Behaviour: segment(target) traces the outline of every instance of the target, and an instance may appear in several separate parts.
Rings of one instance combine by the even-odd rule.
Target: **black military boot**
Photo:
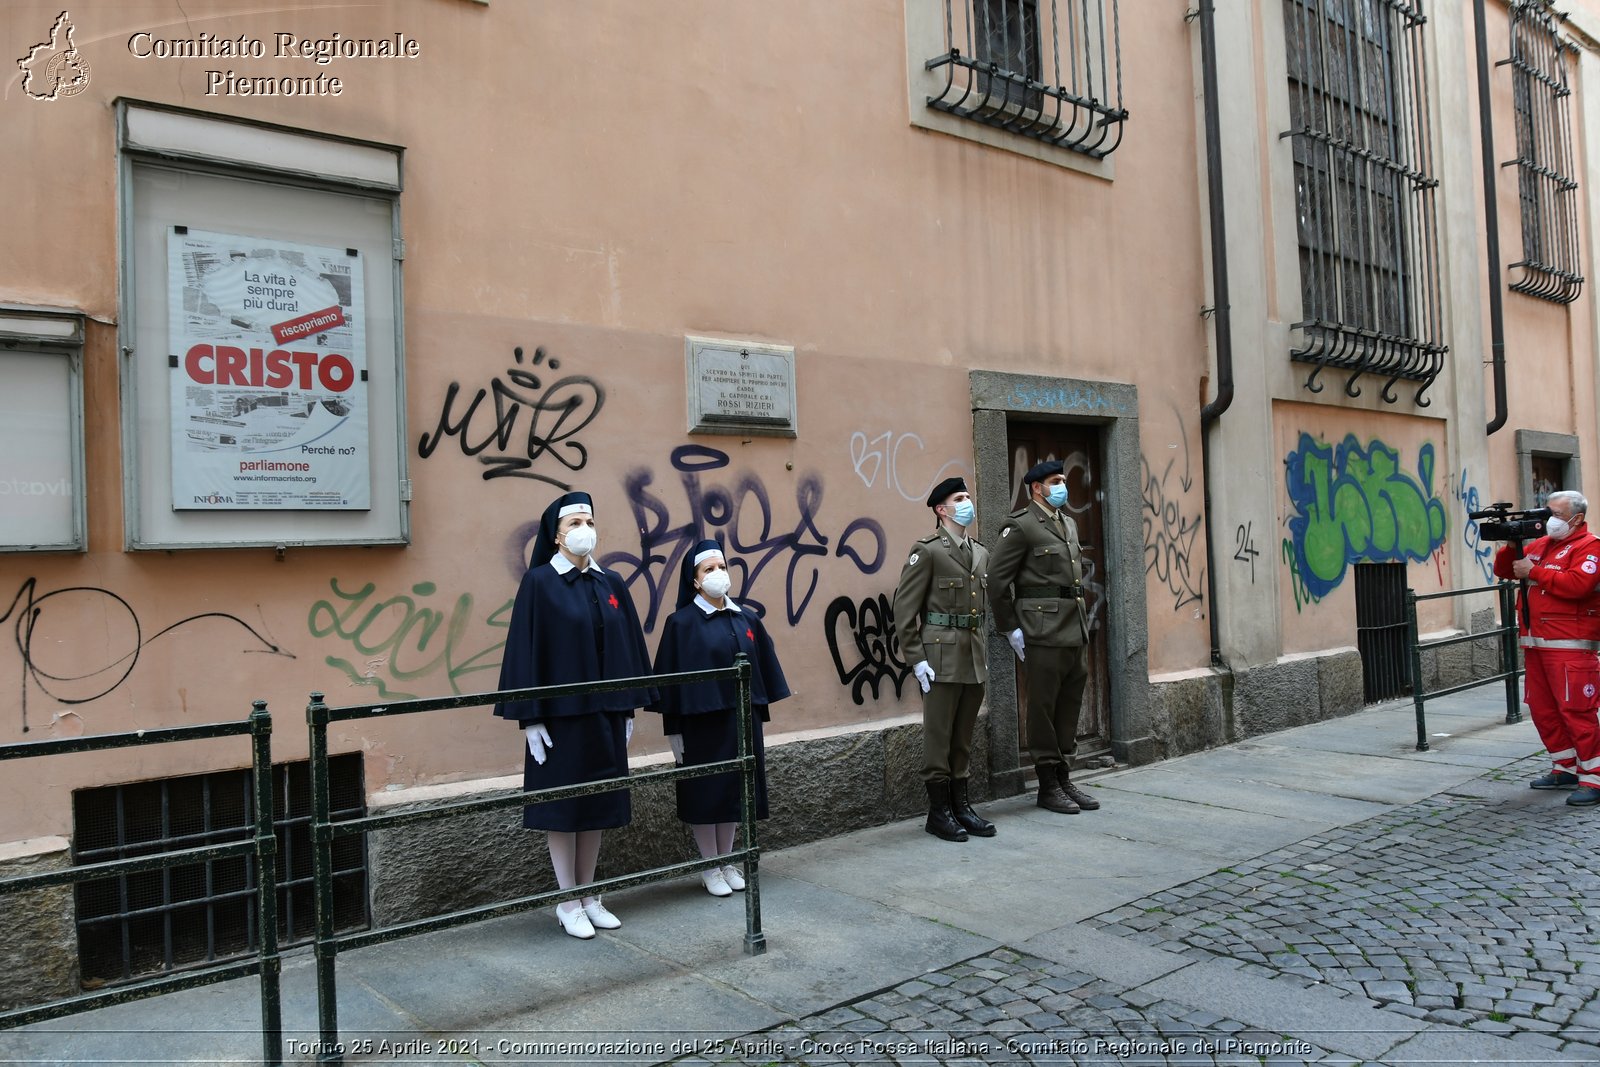
[[[926,785],[929,798],[929,812],[925,828],[927,832],[947,841],[964,842],[968,840],[968,833],[956,819],[951,807],[951,783],[947,781],[928,781]]]
[[[995,836],[997,831],[994,825],[982,818],[971,806],[968,795],[969,780],[964,778],[951,780],[951,806],[955,818],[971,835],[985,838]]]
[[[1058,779],[1060,788],[1080,809],[1092,811],[1100,809],[1101,803],[1090,794],[1070,782],[1068,766],[1063,763],[1058,769]]]
[[[1081,809],[1062,789],[1057,780],[1057,773],[1063,769],[1057,764],[1045,764],[1034,767],[1039,781],[1037,801],[1038,806],[1054,812],[1065,814],[1079,814]]]

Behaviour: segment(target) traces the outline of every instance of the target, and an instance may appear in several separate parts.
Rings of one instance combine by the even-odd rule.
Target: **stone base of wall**
[[[73,894],[72,886],[57,886],[0,896],[0,1010],[10,1010],[74,996],[80,992]],[[48,837],[0,845],[0,878],[42,873],[70,866],[70,847],[66,838]]]
[[[926,812],[926,793],[918,775],[923,757],[920,714],[854,729],[769,736],[766,751],[770,817],[758,825],[758,843],[764,851],[808,842]],[[368,835],[368,856],[374,925],[383,926],[555,888],[543,833],[521,829],[521,807],[397,827]],[[677,819],[673,783],[645,783],[632,788],[632,823],[605,833],[597,876],[609,877],[698,858],[688,828]],[[521,776],[379,793],[369,803],[371,814],[388,814],[450,801],[514,794],[520,790]],[[986,710],[975,730],[970,792],[974,801],[990,800]],[[635,772],[667,766],[659,756],[636,762]]]
[[[1263,734],[1349,714],[1363,707],[1361,659],[1354,648],[1345,648],[1322,653],[1286,657],[1274,663],[1234,672],[1207,669],[1157,676],[1150,680],[1151,745],[1157,758],[1169,758]]]
[[[1423,649],[1421,655],[1424,692],[1433,692],[1491,676],[1499,672],[1501,634],[1494,634],[1478,640],[1467,641],[1441,648]],[[1472,614],[1469,633],[1482,633],[1498,626],[1497,609],[1487,608]],[[1445,634],[1422,635],[1421,643],[1449,636],[1456,636],[1456,631]]]

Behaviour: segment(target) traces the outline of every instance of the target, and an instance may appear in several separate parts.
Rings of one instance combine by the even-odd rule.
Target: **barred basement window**
[[[85,988],[252,953],[258,945],[256,874],[253,857],[230,858],[79,883],[75,888],[80,967]],[[249,771],[236,770],[80,790],[74,793],[74,863],[86,864],[247,839],[253,835],[254,806]],[[273,767],[274,822],[278,851],[278,918],[280,945],[308,941],[314,933],[309,763],[303,761]],[[346,930],[367,926],[367,871],[364,836],[336,837],[333,847],[335,927]],[[365,815],[365,790],[360,753],[329,758],[333,819]]]
[[[943,91],[926,99],[929,107],[1099,159],[1109,155],[1119,146],[1127,113],[1122,101],[1119,0],[993,0],[944,0],[944,52],[925,61],[927,70],[945,70]]]
[[[1558,37],[1556,19],[1565,17],[1551,10],[1545,0],[1514,0],[1511,8],[1511,64],[1518,158],[1503,165],[1517,167],[1524,258],[1510,266],[1523,272],[1509,289],[1561,304],[1577,299],[1583,283],[1579,254],[1575,166],[1569,104],[1568,51],[1572,48]]]
[[[1291,129],[1282,136],[1293,137],[1302,310],[1291,358],[1314,366],[1304,385],[1312,392],[1322,392],[1318,377],[1328,366],[1349,372],[1345,394],[1360,396],[1356,382],[1365,373],[1385,378],[1381,399],[1395,403],[1394,384],[1402,379],[1421,383],[1413,399],[1419,405],[1444,364],[1435,191],[1438,183],[1431,173],[1431,120],[1426,84],[1422,0],[1284,0]]]

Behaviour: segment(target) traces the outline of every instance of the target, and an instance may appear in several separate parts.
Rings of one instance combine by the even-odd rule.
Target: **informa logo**
[[[34,100],[51,101],[77,95],[88,86],[91,74],[90,66],[73,44],[74,27],[65,9],[56,19],[47,40],[33,47],[16,62],[23,73],[22,88],[26,95]]]

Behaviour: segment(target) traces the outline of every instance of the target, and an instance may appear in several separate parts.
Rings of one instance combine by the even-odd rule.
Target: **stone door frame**
[[[1130,384],[1048,376],[971,370],[969,380],[973,419],[976,495],[980,519],[980,539],[992,546],[1012,499],[1007,419],[1011,414],[1033,420],[1101,426],[1105,528],[1106,590],[1110,700],[1109,729],[1112,753],[1119,762],[1142,763],[1155,757],[1149,729],[1148,672],[1148,628],[1141,507],[1138,387]],[[1020,794],[1024,786],[1019,750],[1016,699],[1016,660],[1003,636],[989,634],[988,724],[991,786],[995,796]]]

